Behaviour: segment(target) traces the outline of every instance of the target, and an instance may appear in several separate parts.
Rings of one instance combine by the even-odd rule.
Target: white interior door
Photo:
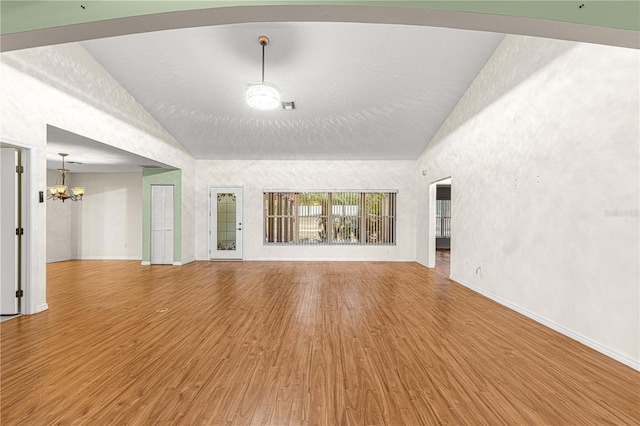
[[[18,238],[15,231],[18,226],[18,179],[16,171],[17,159],[17,151],[13,148],[3,148],[0,151],[0,186],[1,190],[0,205],[0,257],[1,261],[0,282],[0,313],[5,315],[18,313],[18,299],[15,294],[18,289]]]
[[[243,222],[242,208],[243,204],[242,199],[242,188],[238,187],[228,188],[219,187],[215,188],[210,188],[210,255],[211,259],[243,259],[243,240],[242,236]]]
[[[174,228],[174,187],[171,185],[152,185],[151,202],[151,264],[173,264]]]

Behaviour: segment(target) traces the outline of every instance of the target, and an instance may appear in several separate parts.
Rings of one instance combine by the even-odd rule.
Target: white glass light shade
[[[262,110],[270,110],[278,108],[281,104],[280,97],[280,90],[276,85],[268,82],[257,82],[255,83],[251,83],[247,86],[246,99],[248,105],[255,109]]]
[[[60,194],[65,194],[67,189],[68,188],[64,185],[56,185],[56,191]]]
[[[85,189],[84,187],[76,187],[72,189],[72,191],[73,195],[77,197],[79,196],[81,197],[84,195]]]
[[[57,194],[57,188],[54,186],[50,187],[48,186],[45,188],[49,191],[52,196],[56,194]]]

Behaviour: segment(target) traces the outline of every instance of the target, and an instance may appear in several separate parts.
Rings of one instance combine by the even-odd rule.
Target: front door
[[[243,227],[242,210],[242,188],[238,187],[211,187],[210,192],[210,259],[243,259],[243,244],[242,231]]]

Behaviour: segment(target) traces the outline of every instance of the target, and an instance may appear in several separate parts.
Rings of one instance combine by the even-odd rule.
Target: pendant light
[[[46,188],[48,192],[47,199],[60,200],[63,202],[68,199],[75,201],[81,201],[85,191],[85,187],[78,187],[70,188],[68,187],[69,181],[69,170],[65,168],[65,157],[69,155],[65,153],[58,153],[62,158],[62,168],[58,169],[58,176],[56,180],[56,184],[52,186],[47,186]]]
[[[264,69],[265,47],[269,42],[268,36],[262,35],[258,38],[259,43],[262,47],[262,81],[247,84],[246,97],[247,104],[254,109],[263,110],[272,110],[277,108],[281,105],[280,96],[280,90],[277,85],[264,81]]]

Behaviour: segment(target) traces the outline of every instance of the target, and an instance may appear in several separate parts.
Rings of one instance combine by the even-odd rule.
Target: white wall
[[[142,173],[133,173],[129,174],[73,174],[74,183],[86,187],[86,194],[82,202],[77,202],[72,226],[75,230],[72,242],[72,254],[74,259],[103,259],[140,260],[142,256]]]
[[[47,262],[51,262],[75,259],[89,259],[140,260],[142,256],[142,173],[116,174],[89,174],[73,173],[72,178],[72,186],[86,186],[86,194],[80,202],[47,200]],[[48,182],[54,184],[57,172],[48,170]]]
[[[62,202],[58,200],[48,199],[46,203],[46,255],[47,263],[61,261],[69,260],[73,258],[71,245],[72,235],[72,217],[75,213],[75,203],[71,201]],[[58,172],[54,170],[47,170],[47,185],[55,185]],[[45,189],[45,198],[48,192]]]
[[[244,259],[252,260],[415,260],[416,191],[417,181],[414,171],[415,161],[197,161],[196,222],[197,235],[196,242],[197,259],[201,260],[208,259],[208,186],[244,186]],[[397,246],[317,246],[301,247],[263,246],[263,189],[272,190],[365,190],[369,189],[398,190],[397,201]]]
[[[1,53],[0,58],[0,98],[2,102],[0,125],[2,141],[30,149],[29,191],[32,202],[29,206],[31,229],[25,231],[29,245],[34,250],[25,293],[25,313],[34,313],[47,309],[45,265],[46,259],[46,204],[37,203],[37,192],[46,187],[46,129],[49,124],[118,148],[182,169],[183,195],[183,243],[182,252],[183,262],[193,260],[195,256],[193,241],[194,235],[194,160],[174,138],[78,44],[69,44]]]
[[[419,159],[418,170],[428,169],[421,185],[420,210],[427,209],[427,184],[447,176],[452,176],[452,226],[451,277],[636,368],[640,367],[639,219],[639,99],[640,53],[636,50],[542,39],[507,36]],[[418,261],[427,262],[428,242],[426,217],[418,219]]]

